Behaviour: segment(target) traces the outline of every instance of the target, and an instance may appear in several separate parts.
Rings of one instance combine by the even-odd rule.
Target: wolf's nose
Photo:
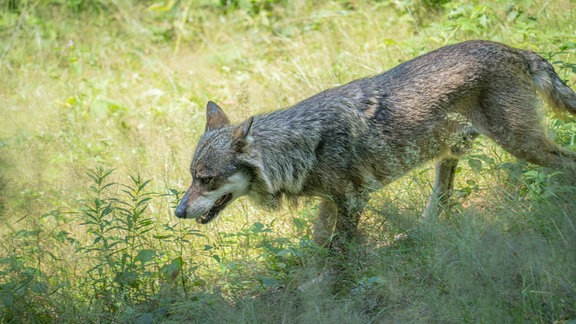
[[[175,210],[175,215],[179,218],[186,218],[186,210],[184,202],[183,200],[177,207]]]
[[[182,198],[175,210],[175,215],[179,218],[187,218],[187,212],[186,212],[188,205],[188,201],[189,193],[190,189],[189,189]]]

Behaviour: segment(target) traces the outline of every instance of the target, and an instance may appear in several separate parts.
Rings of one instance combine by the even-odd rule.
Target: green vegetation
[[[316,210],[313,200],[274,214],[255,208],[245,199],[236,202],[216,221],[206,226],[174,218],[173,207],[190,181],[188,164],[195,145],[204,128],[204,105],[209,98],[221,104],[237,123],[250,115],[290,105],[325,88],[389,69],[398,63],[444,45],[470,39],[489,39],[537,51],[550,60],[564,80],[576,89],[576,8],[571,0],[432,1],[428,0],[384,1],[185,0],[177,1],[59,0],[0,0],[0,221],[0,322],[117,322],[278,323],[481,322],[549,322],[576,320],[576,177],[517,161],[487,140],[481,138],[459,168],[457,205],[436,222],[422,223],[418,219],[431,188],[431,165],[422,167],[374,195],[361,226],[365,241],[353,247],[352,260],[345,265],[350,287],[344,293],[331,294],[329,280],[317,280],[328,262],[327,251],[311,241],[311,224]],[[576,120],[550,118],[551,133],[565,148],[576,150]]]

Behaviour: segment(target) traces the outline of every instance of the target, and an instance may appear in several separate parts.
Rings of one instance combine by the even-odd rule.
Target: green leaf
[[[144,249],[146,250],[141,250],[137,255],[135,259],[135,261],[139,261],[143,263],[149,262],[153,260],[156,255],[156,250],[150,249]]]
[[[145,182],[141,184],[138,188],[139,191],[141,191],[152,181],[150,180],[145,180],[147,181],[143,181]]]
[[[468,160],[468,163],[470,167],[475,173],[479,173],[482,169],[482,161],[478,159],[472,158]]]
[[[262,277],[261,280],[262,285],[266,287],[274,287],[279,285],[279,281],[277,279],[266,277]]]
[[[102,218],[103,217],[111,213],[113,210],[111,206],[112,205],[107,205],[103,210],[101,213]]]
[[[14,232],[14,237],[32,237],[36,236],[41,233],[41,230],[35,230],[31,231],[27,230],[20,230],[15,233]]]
[[[174,5],[175,5],[176,1],[174,0],[168,0],[162,4],[160,3],[154,3],[147,8],[146,11],[150,11],[163,12],[171,10]]]
[[[251,227],[250,230],[252,233],[257,234],[268,232],[272,232],[271,231],[269,228],[265,228],[265,225],[259,222],[255,222]]]
[[[167,281],[172,282],[175,280],[180,273],[182,269],[183,263],[183,261],[181,257],[176,257],[178,258],[173,259],[171,263],[164,270],[166,278]]]
[[[48,292],[48,288],[46,284],[38,282],[36,282],[30,285],[30,290],[35,293],[42,294],[44,294]]]

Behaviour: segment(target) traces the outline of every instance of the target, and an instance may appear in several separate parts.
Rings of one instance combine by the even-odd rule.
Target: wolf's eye
[[[213,177],[203,177],[198,179],[201,185],[208,185],[213,181]]]

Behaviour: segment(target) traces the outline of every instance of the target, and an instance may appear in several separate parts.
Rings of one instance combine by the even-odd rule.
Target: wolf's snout
[[[182,199],[175,210],[175,215],[179,218],[187,218],[186,211],[188,203],[188,194],[186,194]]]

